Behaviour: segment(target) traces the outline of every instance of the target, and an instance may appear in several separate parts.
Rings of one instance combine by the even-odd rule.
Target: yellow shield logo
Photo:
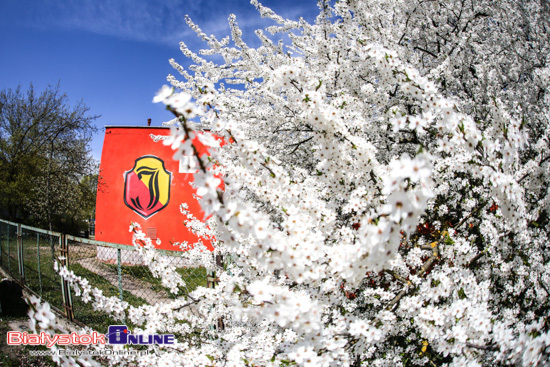
[[[131,170],[124,172],[125,182],[124,201],[127,206],[142,217],[146,219],[157,213],[168,205],[170,197],[170,189],[172,174],[165,169],[163,161],[155,156],[147,155],[136,159],[134,166]]]

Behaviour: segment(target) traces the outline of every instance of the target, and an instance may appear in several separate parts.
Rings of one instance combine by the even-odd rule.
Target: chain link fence
[[[8,221],[0,220],[0,266],[16,280],[42,298],[47,301],[60,312],[66,313],[61,279],[54,269],[54,258],[60,256],[61,234],[25,226]]]
[[[17,247],[17,225],[10,222],[6,222],[2,221],[0,224],[0,265],[9,272],[13,274],[18,272],[14,268],[18,266]]]
[[[100,289],[104,296],[115,296],[135,306],[169,301],[175,297],[169,290],[162,286],[160,279],[154,277],[137,252],[130,246],[102,242],[49,231],[3,220],[0,220],[0,266],[24,286],[48,302],[71,320],[84,324],[100,331],[117,322],[104,313],[94,310],[91,304],[83,302],[81,298],[76,296],[68,283],[61,278],[54,269],[54,260],[58,259],[77,275],[87,279],[91,286]],[[178,251],[160,251],[162,256],[167,256],[176,267],[186,284],[183,293],[188,293],[200,286],[211,286],[212,276],[204,268],[184,266],[185,253]]]

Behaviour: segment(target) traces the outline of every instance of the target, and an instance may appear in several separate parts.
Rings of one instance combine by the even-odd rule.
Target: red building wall
[[[130,127],[110,126],[106,128],[100,167],[98,190],[96,202],[96,240],[128,245],[132,245],[132,234],[129,230],[130,222],[138,222],[144,232],[154,239],[158,238],[162,241],[160,246],[154,245],[161,249],[172,250],[176,249],[170,242],[196,242],[198,238],[183,225],[184,217],[180,212],[180,204],[187,203],[191,212],[201,220],[204,215],[197,200],[193,196],[196,190],[189,183],[193,178],[193,174],[180,172],[180,163],[172,159],[174,152],[170,146],[165,146],[162,141],[154,142],[150,135],[170,135],[170,129],[162,127]],[[198,143],[200,154],[207,154],[206,149]],[[209,242],[203,241],[212,250]]]

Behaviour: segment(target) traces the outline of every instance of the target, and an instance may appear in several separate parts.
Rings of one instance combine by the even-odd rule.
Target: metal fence
[[[148,267],[144,266],[133,246],[121,245],[82,238],[32,227],[0,219],[0,266],[25,287],[45,300],[72,321],[76,321],[97,329],[115,323],[108,315],[94,310],[90,303],[85,303],[75,295],[69,284],[60,277],[54,269],[54,260],[58,259],[77,275],[88,279],[90,285],[101,290],[105,296],[116,296],[134,306],[168,301],[175,296],[162,286],[160,279],[153,277]],[[184,253],[177,251],[166,251],[160,250],[163,256],[169,256],[186,283],[185,292],[189,292],[200,286],[212,286],[214,276],[201,267],[185,266]]]

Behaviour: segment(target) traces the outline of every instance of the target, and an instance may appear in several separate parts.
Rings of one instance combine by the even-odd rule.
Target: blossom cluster
[[[29,325],[30,331],[34,334],[40,334],[44,333],[51,337],[58,333],[69,334],[69,332],[63,323],[59,323],[56,315],[51,308],[50,304],[33,295],[26,300],[29,305]],[[98,367],[102,365],[88,355],[83,355],[76,358],[59,352],[58,344],[53,344],[50,348],[52,360],[56,363],[63,366],[75,366]],[[90,331],[87,329],[82,329],[82,334],[86,334]],[[101,348],[101,346],[94,346],[94,348]]]
[[[392,1],[322,1],[316,22],[286,20],[254,0],[259,13],[275,22],[267,31],[257,31],[259,47],[247,45],[235,17],[230,17],[231,37],[218,40],[187,18],[188,24],[210,48],[197,53],[180,43],[181,52],[194,63],[188,70],[173,60],[169,61],[184,79],[168,78],[173,87],[163,86],[153,101],[165,103],[177,118],[171,138],[163,142],[175,150],[174,159],[187,157],[194,170],[194,184],[207,218],[194,218],[183,208],[184,219],[191,230],[216,242],[215,254],[225,257],[222,266],[204,258],[207,268],[215,268],[218,282],[215,289],[199,288],[164,306],[123,307],[132,321],[152,330],[170,330],[190,337],[166,356],[172,363],[199,366],[277,366],[294,363],[305,366],[393,366],[430,365],[453,366],[509,365],[540,366],[549,365],[550,262],[549,258],[550,178],[550,100],[548,70],[550,43],[547,9],[538,1]],[[182,284],[173,268],[156,257],[151,242],[134,226],[137,248],[145,253],[154,274],[177,293]],[[208,157],[197,155],[193,142],[196,137],[212,152]],[[285,34],[289,41],[275,42],[278,34]],[[196,131],[195,117],[207,130]],[[222,146],[217,136],[230,143]]]

